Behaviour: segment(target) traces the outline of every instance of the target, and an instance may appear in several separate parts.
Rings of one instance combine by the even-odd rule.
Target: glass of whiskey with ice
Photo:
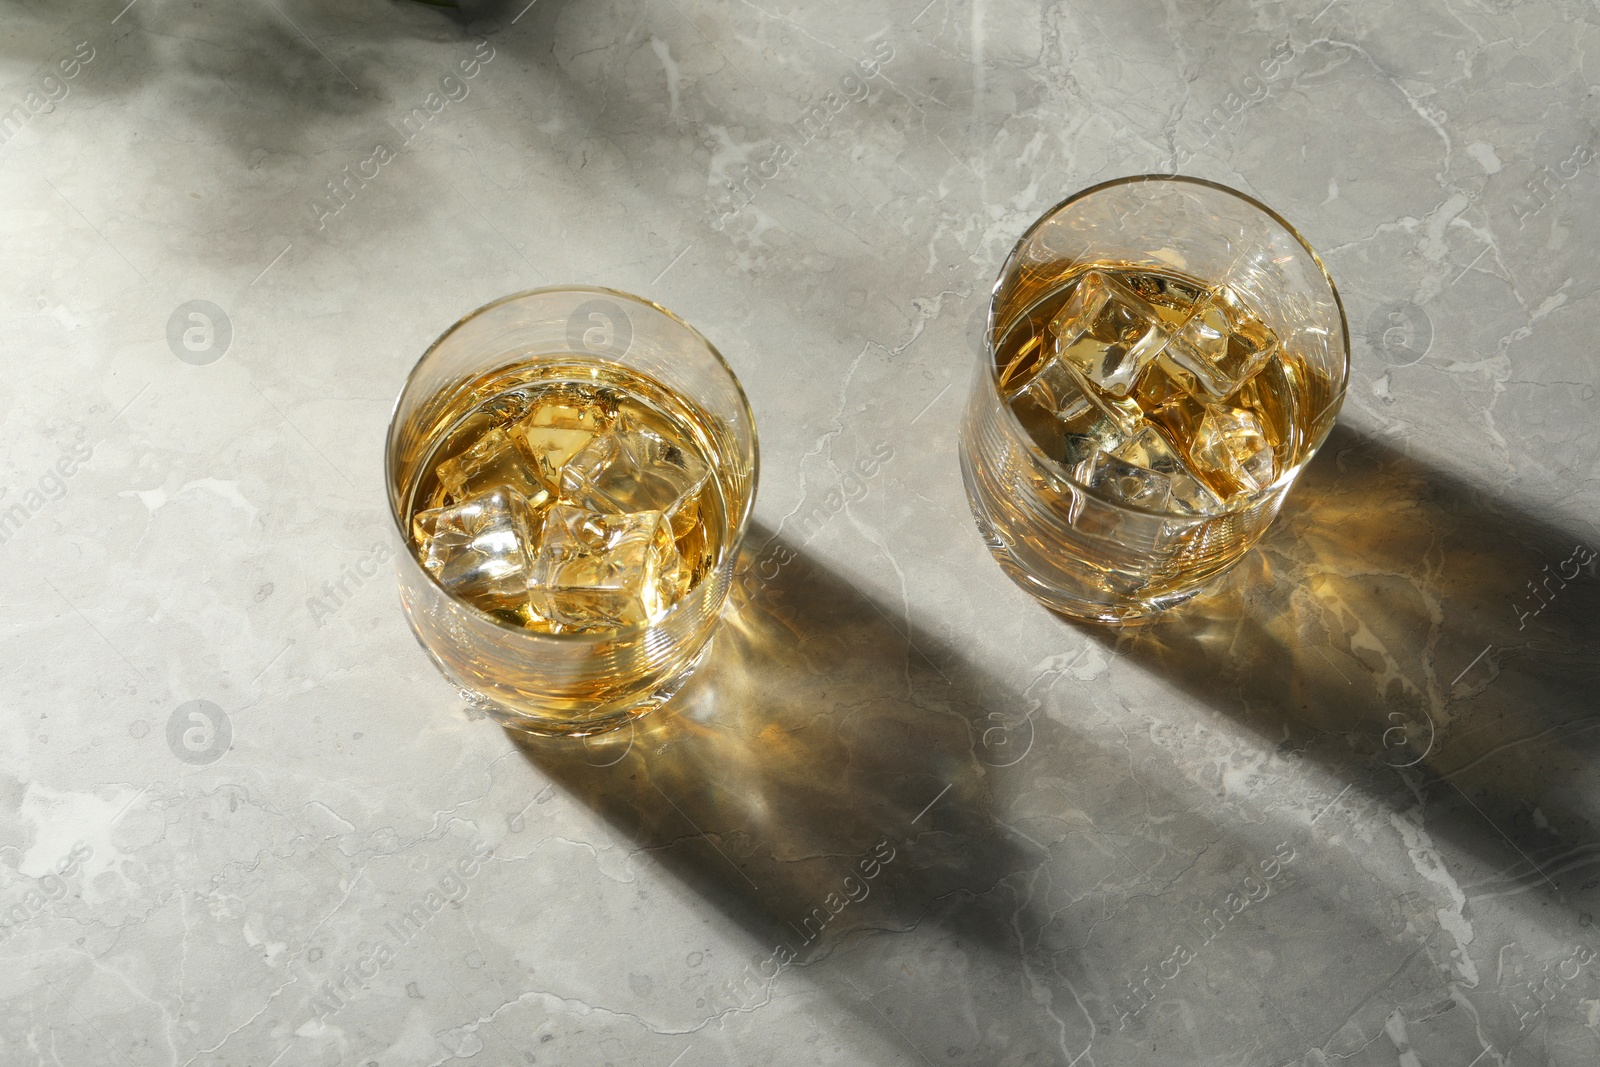
[[[1333,427],[1348,375],[1348,330],[1338,293],[1320,259],[1290,224],[1254,199],[1214,183],[1183,177],[1141,176],[1108,182],[1072,196],[1035,222],[1010,254],[993,292],[978,372],[963,419],[959,453],[969,502],[985,541],[1007,574],[1049,606],[1074,617],[1113,623],[1137,620],[1183,602],[1240,560],[1271,524],[1296,477]]]
[[[471,313],[444,333],[415,366],[397,401],[386,446],[386,484],[393,521],[405,547],[398,564],[402,606],[419,641],[466,699],[503,723],[532,733],[582,735],[615,728],[665,703],[687,678],[708,649],[753,505],[758,469],[757,437],[748,402],[736,377],[717,350],[694,329],[655,303],[607,289],[563,287],[512,295]]]

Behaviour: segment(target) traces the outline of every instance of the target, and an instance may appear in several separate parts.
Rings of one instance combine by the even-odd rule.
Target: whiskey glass
[[[1306,240],[1277,213],[1245,194],[1208,181],[1180,176],[1135,176],[1096,185],[1061,202],[1032,225],[1009,254],[993,291],[980,359],[960,431],[960,465],[972,513],[986,544],[1007,575],[1047,605],[1068,616],[1107,623],[1136,621],[1184,602],[1236,564],[1269,527],[1290,487],[1334,425],[1348,378],[1349,336],[1343,307],[1332,279]]]
[[[474,311],[446,330],[415,365],[396,401],[385,449],[385,480],[392,521],[400,542],[398,577],[403,610],[422,648],[467,701],[505,725],[535,734],[579,736],[614,729],[666,703],[708,652],[754,502],[759,462],[755,423],[739,380],[716,348],[683,320],[653,302],[612,289],[555,286],[508,296]],[[511,400],[550,396],[550,389],[582,390],[615,406],[619,398],[652,417],[673,413],[651,442],[681,464],[687,451],[702,463],[693,513],[694,580],[683,579],[670,600],[653,600],[651,612],[607,615],[615,625],[569,615],[617,600],[575,599],[518,600],[534,583],[515,567],[492,573],[497,599],[485,602],[480,586],[450,585],[465,569],[443,563],[423,527],[444,529],[445,471],[461,481],[478,469],[439,456],[472,420],[506,410]],[[529,474],[520,467],[503,472],[483,466],[489,480],[510,483],[484,498],[501,505],[508,493],[528,508]],[[637,492],[656,475],[647,463],[607,492]],[[550,537],[562,499],[540,501],[541,537]],[[688,574],[689,543],[681,541],[672,549],[674,564]],[[679,531],[661,520],[653,529],[670,544]],[[558,477],[575,462],[564,453],[553,468]]]

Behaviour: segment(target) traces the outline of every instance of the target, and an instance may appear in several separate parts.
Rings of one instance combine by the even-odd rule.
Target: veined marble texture
[[[392,0],[0,1],[0,311],[6,330],[0,392],[0,1063],[67,1065],[1033,1065],[1523,1067],[1600,1063],[1600,577],[1595,246],[1600,239],[1600,6],[1576,0],[1123,0],[731,0],[466,0],[458,13]],[[738,591],[709,661],[668,713],[589,742],[522,743],[465,707],[411,638],[397,602],[380,460],[390,405],[413,361],[458,316],[504,293],[556,282],[612,285],[670,306],[720,346],[749,391],[762,438],[760,492]],[[1355,342],[1341,422],[1265,541],[1214,593],[1141,630],[1105,631],[1053,616],[1005,578],[975,535],[956,463],[956,423],[978,355],[986,296],[1006,251],[1031,221],[1069,193],[1118,175],[1178,170],[1249,191],[1302,229],[1342,288]]]

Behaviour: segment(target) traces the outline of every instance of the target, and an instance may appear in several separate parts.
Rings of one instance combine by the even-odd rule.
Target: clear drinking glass
[[[419,642],[466,699],[505,724],[534,733],[581,735],[614,728],[665,703],[685,681],[708,649],[753,505],[758,469],[757,435],[748,402],[737,378],[717,350],[692,327],[656,304],[615,290],[559,286],[509,296],[473,312],[448,329],[418,361],[397,400],[385,448],[386,478],[391,514],[402,544],[398,566],[402,605]],[[489,608],[450,593],[418,557],[428,557],[412,521],[444,497],[441,456],[471,423],[525,395],[547,396],[550,389],[644,398],[630,410],[672,417],[659,422],[671,460],[693,452],[710,469],[688,514],[694,529],[672,550],[685,575],[666,608],[616,625],[564,631],[524,605],[502,598]],[[652,474],[647,465],[642,474],[611,492],[633,491]],[[658,532],[670,545],[682,508],[670,527],[662,520]],[[515,483],[525,475],[514,470],[505,480]],[[539,521],[555,512],[547,501]]]
[[[1107,622],[1134,620],[1179,604],[1236,563],[1268,528],[1297,475],[1332,429],[1348,376],[1348,329],[1336,287],[1309,244],[1278,214],[1244,194],[1199,179],[1142,175],[1113,181],[1080,192],[1046,213],[1023,235],[1006,262],[993,291],[983,353],[963,420],[959,453],[971,510],[987,544],[1007,574],[1049,606],[1074,617]]]

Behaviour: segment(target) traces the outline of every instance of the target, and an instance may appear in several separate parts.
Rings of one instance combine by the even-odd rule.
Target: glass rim
[[[1048,464],[1053,474],[1107,507],[1139,515],[1199,522],[1250,510],[1292,481],[1306,462],[1283,472],[1274,482],[1252,494],[1239,503],[1215,512],[1193,514],[1157,509],[1111,499],[1077,480],[1066,467],[1047,456],[1023,427],[999,391],[999,378],[994,357],[997,300],[1010,268],[1030,238],[1062,210],[1087,197],[1119,186],[1165,183],[1200,186],[1234,197],[1274,221],[1305,250],[1325,281],[1337,310],[1342,338],[1339,376],[1333,399],[1324,407],[1340,409],[1347,391],[1351,356],[1350,332],[1347,315],[1339,291],[1323,260],[1298,229],[1278,212],[1247,193],[1208,179],[1173,173],[1143,173],[1110,179],[1074,192],[1041,213],[1020,236],[1004,260],[991,290],[985,323],[983,362],[988,380],[1006,416],[1020,432],[1030,454]]]
[[[403,556],[453,604],[465,610],[484,623],[535,642],[542,640],[571,645],[598,644],[664,627],[728,558],[736,559],[748,530],[758,487],[760,468],[760,442],[755,417],[743,384],[719,349],[687,321],[659,303],[624,291],[603,286],[555,284],[515,292],[492,300],[462,315],[431,342],[407,374],[391,408],[384,448],[384,487],[394,532],[399,538]],[[749,492],[735,523],[722,560],[684,593],[659,620],[629,625],[595,633],[544,633],[511,624],[448,592],[416,558],[396,504],[393,441],[401,404],[430,356],[456,332],[480,316],[502,306],[530,298],[558,294],[595,294],[618,299],[658,311],[698,341],[728,376],[750,430],[751,467]]]

